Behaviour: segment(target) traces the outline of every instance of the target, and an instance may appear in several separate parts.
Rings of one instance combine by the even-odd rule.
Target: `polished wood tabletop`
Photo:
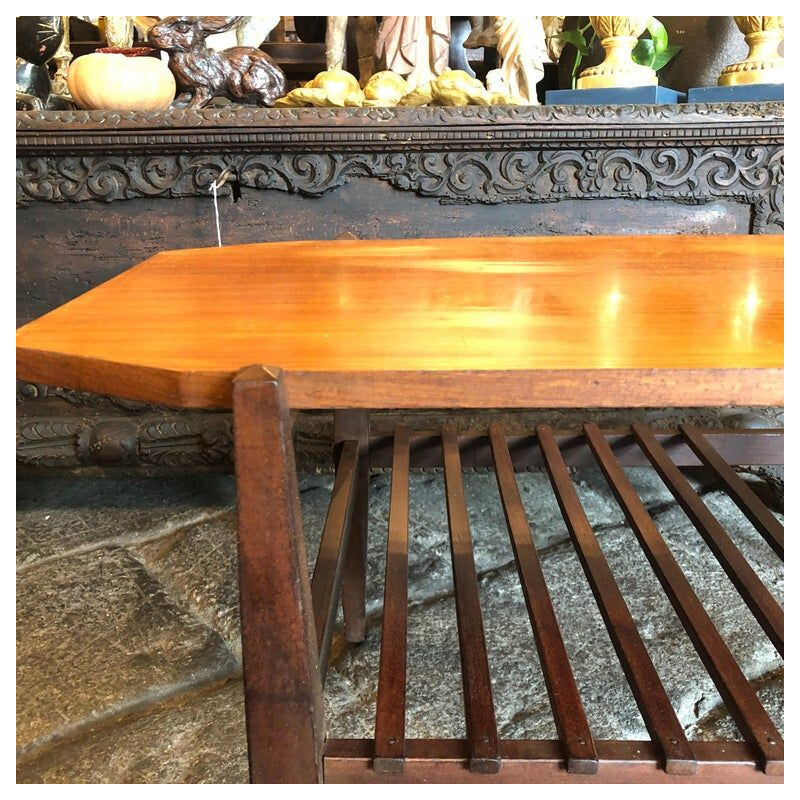
[[[465,238],[429,240],[288,242],[162,252],[17,331],[18,376],[23,379],[151,402],[190,407],[231,407],[231,376],[244,365],[261,364],[283,368],[290,404],[297,408],[366,407],[545,407],[776,404],[783,403],[783,236],[674,236]]]

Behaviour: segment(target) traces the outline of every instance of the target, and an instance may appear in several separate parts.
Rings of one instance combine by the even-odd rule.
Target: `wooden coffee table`
[[[563,433],[542,425],[525,435],[508,436],[497,424],[478,432],[396,430],[389,436],[370,436],[368,409],[514,408],[783,405],[783,238],[768,236],[642,236],[295,242],[162,252],[17,331],[18,376],[26,380],[180,407],[233,408],[239,520],[239,559],[244,679],[251,778],[254,782],[349,781],[781,781],[784,742],[682,572],[622,467],[652,465],[676,498],[775,647],[783,653],[783,611],[678,467],[705,464],[777,554],[783,558],[783,528],[732,466],[782,463],[783,431],[654,431],[638,423],[619,431],[600,431],[594,424]],[[466,739],[411,740],[405,738],[409,469],[424,465],[444,468],[464,695]],[[498,738],[461,466],[493,466],[558,732],[557,741],[517,741]],[[688,742],[578,498],[568,471],[570,466],[599,466],[745,741]],[[642,743],[593,739],[533,543],[514,472],[543,465],[650,737]],[[326,740],[321,690],[340,595],[348,641],[363,640],[369,467],[393,467],[375,737],[367,740]],[[335,409],[336,479],[313,576],[308,574],[294,461],[290,409]]]

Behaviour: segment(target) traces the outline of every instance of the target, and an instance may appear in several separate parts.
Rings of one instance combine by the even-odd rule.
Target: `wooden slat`
[[[725,703],[745,738],[755,749],[759,766],[770,774],[776,774],[775,769],[783,769],[783,744],[780,734],[765,711],[752,686],[742,672],[667,545],[625,473],[615,458],[607,442],[596,425],[588,424],[583,426],[590,446],[602,471],[661,584]]]
[[[548,473],[561,511],[617,653],[646,726],[652,737],[658,744],[664,757],[664,767],[667,772],[690,774],[696,770],[696,759],[633,620],[583,509],[549,426],[537,426],[536,430]]]
[[[317,644],[320,655],[320,669],[323,681],[326,673],[331,639],[335,618],[349,536],[358,463],[358,442],[350,440],[342,443],[333,489],[311,583],[312,604],[316,630]]]
[[[409,431],[400,426],[395,432],[387,545],[383,613],[375,731],[374,769],[380,772],[391,773],[401,772],[403,768],[405,741],[407,616],[409,489]]]
[[[370,462],[369,457],[369,414],[364,410],[336,409],[334,413],[334,442],[337,447],[343,441],[354,440],[358,442],[358,464],[346,559],[344,565],[341,592],[345,639],[352,643],[361,643],[366,635],[366,568],[368,529],[369,479]]]
[[[597,753],[548,591],[517,484],[504,432],[499,424],[493,423],[489,429],[498,486],[520,579],[556,726],[563,747],[568,772],[592,774],[598,770]]]
[[[470,769],[477,772],[496,773],[500,768],[500,752],[485,639],[481,613],[477,575],[474,561],[471,536],[465,499],[457,437],[453,429],[445,428],[442,432],[442,442],[455,598],[459,638],[467,738],[469,742]]]
[[[783,463],[784,433],[782,429],[764,429],[756,430],[733,429],[729,430],[702,430],[704,437],[729,464],[774,465]],[[411,468],[442,467],[442,454],[438,431],[418,430],[411,434]],[[493,462],[489,440],[483,431],[466,431],[458,436],[463,468],[492,468]],[[650,462],[641,450],[629,428],[603,431],[617,459],[626,467],[651,467]],[[580,430],[555,430],[554,435],[568,467],[593,467],[594,458]],[[515,471],[544,467],[534,435],[507,435],[506,439]],[[702,462],[694,453],[682,436],[675,430],[653,430],[654,434],[677,466],[702,466]],[[393,442],[391,431],[394,427],[394,422],[389,430],[381,430],[380,424],[373,425],[375,432],[370,441],[370,465],[379,468],[391,467]]]
[[[780,523],[753,491],[725,460],[710,444],[696,427],[689,425],[681,425],[680,429],[692,449],[705,466],[712,470],[736,504],[782,560],[784,556],[784,528]]]
[[[779,653],[783,656],[783,611],[742,554],[714,516],[677,467],[671,461],[647,427],[639,423],[633,423],[632,428],[638,442],[663,481],[699,532]]]
[[[765,775],[754,762],[749,744],[742,742],[693,742],[698,761],[698,769],[694,775],[667,774],[661,767],[662,756],[656,744],[649,741],[596,741],[600,763],[599,771],[593,775],[569,773],[564,769],[561,742],[557,740],[502,740],[500,744],[503,768],[498,775],[484,775],[468,771],[468,743],[464,740],[409,739],[406,743],[406,767],[403,775],[389,776],[376,774],[371,768],[372,739],[331,739],[325,744],[324,773],[326,783],[406,782],[411,783],[531,783],[576,784],[633,783],[651,784],[746,783],[780,784],[784,779],[779,775]]]

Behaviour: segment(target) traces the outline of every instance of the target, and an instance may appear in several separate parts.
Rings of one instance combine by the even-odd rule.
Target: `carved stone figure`
[[[17,110],[44,109],[51,92],[51,82],[46,64],[58,51],[64,36],[63,17],[57,16],[18,16],[16,20],[16,96]]]
[[[377,31],[376,17],[372,16],[328,16],[325,39],[326,51],[326,65],[329,70],[345,68],[346,47],[346,38],[348,23],[353,20],[359,68],[359,84],[364,87],[375,71],[375,50]]]
[[[493,16],[471,16],[469,18],[471,25],[471,31],[464,43],[464,47],[468,49],[472,49],[484,47],[494,47],[497,43],[497,36],[495,28],[495,22],[496,18]]]
[[[278,65],[264,51],[251,47],[234,47],[218,52],[208,48],[206,40],[210,35],[229,30],[237,23],[239,17],[198,17],[180,16],[163,18],[148,31],[148,41],[152,46],[169,53],[169,65],[175,77],[179,93],[174,105],[179,106],[204,107],[216,96],[223,96],[239,102],[269,106],[286,92],[286,77]]]
[[[218,51],[237,46],[259,47],[265,40],[272,30],[277,26],[281,19],[280,15],[265,15],[263,16],[242,16],[234,25],[231,30],[210,36],[207,41],[209,47]]]
[[[218,51],[238,46],[259,47],[275,27],[279,24],[281,17],[277,15],[267,15],[263,16],[240,16],[230,29],[222,32],[208,36],[206,41],[209,48]],[[140,16],[130,18],[142,38],[146,39],[149,29],[159,21],[160,17],[148,17]]]
[[[448,67],[450,28],[449,16],[385,16],[382,21],[378,34],[375,51],[379,66],[405,76],[411,90],[428,83]]]
[[[538,105],[536,85],[544,76],[543,64],[548,58],[541,16],[497,16],[495,24],[497,39],[497,51],[502,60],[502,68],[487,75],[487,84],[492,91],[506,92],[521,99],[530,105]]]
[[[119,48],[132,48],[134,39],[134,21],[132,17],[128,16],[107,16],[102,19],[101,29],[104,31],[108,47]]]
[[[546,47],[551,60],[557,64],[564,46],[564,42],[560,40],[559,36],[563,30],[566,16],[542,16],[542,23],[544,31]]]

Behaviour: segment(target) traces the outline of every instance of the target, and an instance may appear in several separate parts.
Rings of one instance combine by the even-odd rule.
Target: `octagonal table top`
[[[783,236],[671,236],[462,238],[426,240],[287,242],[169,251],[158,254],[17,330],[18,378],[154,403],[187,407],[230,408],[232,376],[245,365],[260,364],[283,368],[290,406],[300,408],[585,407],[754,404],[783,404]]]

